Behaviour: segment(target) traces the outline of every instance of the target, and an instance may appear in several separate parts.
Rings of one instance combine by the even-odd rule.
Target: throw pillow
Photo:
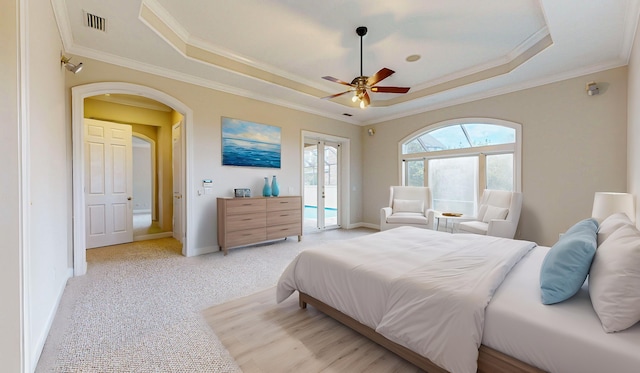
[[[622,212],[611,215],[602,221],[598,230],[597,235],[598,247],[614,232],[621,227],[625,225],[631,225],[633,224],[627,215]]]
[[[601,321],[603,328],[606,332],[615,332],[629,328],[640,320],[640,232],[634,225],[624,225],[614,232],[608,238],[597,250],[589,276],[589,291],[594,309]]]
[[[487,206],[486,210],[482,219],[483,222],[488,223],[493,219],[505,219],[508,213],[508,208],[504,208],[488,205],[490,206]]]
[[[543,260],[540,275],[541,299],[543,304],[552,304],[561,302],[575,295],[581,287],[586,279],[597,247],[596,233],[598,226],[596,219],[586,219],[577,223],[567,231],[557,243],[553,245]]]
[[[420,200],[412,200],[394,199],[393,202],[393,209],[392,209],[394,213],[399,212],[405,212],[422,213],[424,209],[424,202]]]

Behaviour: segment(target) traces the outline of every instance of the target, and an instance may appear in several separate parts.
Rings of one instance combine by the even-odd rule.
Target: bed
[[[561,372],[637,372],[640,364],[640,324],[618,333],[605,333],[591,304],[586,286],[568,301],[552,306],[541,305],[539,276],[541,263],[550,249],[531,242],[465,234],[452,234],[410,227],[399,228],[303,251],[284,271],[277,285],[277,301],[281,302],[295,292],[299,293],[301,307],[310,304],[429,372],[538,372],[542,371]]]

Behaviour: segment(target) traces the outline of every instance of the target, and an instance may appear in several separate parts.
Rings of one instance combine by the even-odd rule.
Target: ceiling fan
[[[323,99],[330,99],[351,92],[355,92],[352,101],[355,102],[360,101],[360,107],[365,109],[370,103],[370,99],[368,89],[372,92],[393,93],[407,93],[410,88],[406,87],[376,86],[376,84],[393,74],[393,70],[384,67],[372,76],[368,77],[363,75],[363,63],[362,59],[363,51],[363,36],[367,34],[367,27],[361,26],[356,28],[356,32],[360,37],[360,76],[353,79],[351,83],[346,82],[330,76],[325,76],[321,78],[351,87],[349,90],[329,96],[323,97]]]

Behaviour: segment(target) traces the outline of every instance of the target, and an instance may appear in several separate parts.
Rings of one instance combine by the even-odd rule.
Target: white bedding
[[[548,247],[536,247],[515,266],[495,294],[485,313],[485,327],[482,344],[549,372],[571,372],[592,373],[611,372],[622,373],[640,372],[640,323],[624,331],[615,333],[605,333],[590,301],[587,284],[573,297],[561,303],[552,305],[543,305],[540,300],[539,276],[541,263],[549,249]]]
[[[475,372],[484,323],[484,310],[495,290],[510,270],[535,244],[530,242],[475,235],[455,235],[410,227],[400,227],[394,229],[304,251],[289,265],[281,277],[277,287],[277,301],[281,302],[296,290],[309,294],[379,332],[387,338],[428,358],[436,364],[452,372]]]

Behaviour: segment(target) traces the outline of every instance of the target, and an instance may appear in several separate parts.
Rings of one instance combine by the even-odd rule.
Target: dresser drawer
[[[266,200],[267,204],[267,210],[270,211],[293,210],[301,210],[301,197],[278,197],[276,198],[271,198]]]
[[[226,220],[226,228],[227,232],[230,232],[255,228],[264,228],[266,225],[266,212],[257,212],[253,213],[239,214],[233,215],[229,215]]]
[[[248,229],[240,231],[233,232],[229,232],[226,237],[226,247],[230,247],[246,245],[266,240],[266,232],[265,228],[256,228],[252,229]]]
[[[299,209],[295,210],[270,211],[267,214],[267,226],[272,226],[277,225],[298,223],[300,222],[302,213]]]
[[[226,201],[226,211],[227,215],[232,215],[239,214],[262,211],[266,211],[266,199],[262,198],[239,198],[237,199],[231,199]]]
[[[296,223],[294,224],[290,224],[275,226],[269,226],[266,230],[267,240],[276,239],[297,235],[295,236],[301,236],[301,223]]]

